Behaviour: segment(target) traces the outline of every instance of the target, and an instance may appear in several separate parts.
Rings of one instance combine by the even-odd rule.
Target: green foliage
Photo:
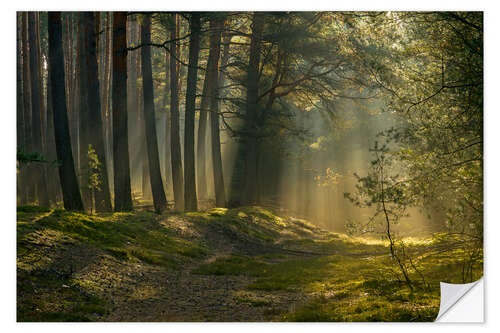
[[[101,164],[98,158],[97,154],[95,150],[91,144],[89,144],[87,152],[87,160],[88,164],[84,169],[84,183],[87,187],[91,195],[91,201],[92,199],[91,208],[91,214],[95,207],[95,197],[96,191],[100,191],[102,182],[101,168]]]
[[[17,153],[16,158],[18,163],[21,164],[28,164],[34,162],[49,163],[46,159],[41,153],[37,152],[27,152],[22,149],[22,148],[18,147],[17,149]]]

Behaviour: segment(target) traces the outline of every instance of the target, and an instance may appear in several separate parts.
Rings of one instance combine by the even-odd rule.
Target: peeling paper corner
[[[441,282],[440,287],[441,296],[440,301],[440,309],[435,321],[438,322],[465,323],[484,323],[484,280],[482,278],[474,282],[466,284],[452,284]]]

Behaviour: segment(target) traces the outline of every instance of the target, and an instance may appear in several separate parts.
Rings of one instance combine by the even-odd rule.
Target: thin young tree
[[[126,33],[126,28],[127,14],[124,12],[113,12],[113,43],[112,88],[113,137],[114,182],[115,198],[115,211],[128,211],[132,210],[132,202],[131,193],[128,142],[127,105],[127,73],[126,60],[127,56]]]
[[[175,39],[179,36],[179,16],[174,13],[174,25],[171,31],[170,56],[170,90],[171,96],[170,103],[171,129],[170,133],[171,137],[171,162],[173,189],[174,194],[175,208],[176,211],[182,211],[184,208],[184,196],[183,173],[180,139],[179,118],[179,73],[177,63],[180,53]]]
[[[165,209],[167,204],[163,186],[159,158],[156,126],[155,121],[154,98],[152,70],[151,57],[151,47],[148,45],[151,41],[151,14],[144,15],[141,30],[141,42],[145,45],[141,47],[142,73],[143,80],[144,116],[146,143],[150,180],[155,211],[160,214]]]
[[[64,206],[66,210],[83,210],[83,205],[80,194],[74,164],[69,129],[66,100],[64,64],[62,41],[61,12],[49,12],[48,16],[49,26],[49,43],[50,81],[52,100],[54,131],[56,151],[59,164],[59,174],[62,190]]]

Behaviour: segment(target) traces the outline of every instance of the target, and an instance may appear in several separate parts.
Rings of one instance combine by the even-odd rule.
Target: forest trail
[[[437,281],[433,289],[415,295],[409,292],[397,277],[388,260],[387,244],[381,241],[357,239],[323,230],[303,220],[278,215],[263,207],[246,207],[231,209],[217,208],[201,212],[179,214],[171,213],[159,216],[149,211],[92,215],[30,207],[18,208],[18,254],[17,263],[18,285],[18,321],[291,321],[367,321],[391,319],[406,320],[432,320],[439,307],[438,281],[449,271],[440,271],[434,260],[456,264],[456,259],[449,255],[431,259],[420,267],[422,271],[434,273]],[[416,249],[426,249],[433,245],[428,242],[414,244]],[[392,309],[380,313],[381,306]]]
[[[306,301],[309,297],[301,293],[288,291],[275,291],[271,293],[267,291],[249,290],[246,287],[257,279],[246,275],[210,275],[196,274],[197,270],[202,266],[210,265],[220,260],[243,252],[247,255],[254,253],[257,249],[250,247],[237,250],[231,239],[220,232],[209,228],[204,235],[205,240],[214,246],[213,252],[201,261],[182,265],[179,270],[156,269],[151,266],[141,270],[141,285],[136,287],[140,295],[148,297],[131,299],[125,289],[123,297],[119,298],[110,314],[102,318],[103,321],[244,321],[261,321],[270,320],[274,314],[290,311]],[[156,291],[155,295],[149,294],[152,289]]]

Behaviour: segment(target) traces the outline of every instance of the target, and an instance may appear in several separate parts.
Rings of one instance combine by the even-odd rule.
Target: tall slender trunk
[[[51,69],[50,64],[50,60],[47,63],[47,101],[46,105],[47,115],[46,146],[46,150],[47,158],[51,163],[47,169],[47,176],[50,180],[47,184],[49,195],[50,200],[52,200],[54,204],[57,203],[58,198],[61,194],[61,190],[60,179],[57,168],[52,163],[52,162],[57,160],[57,154],[55,145],[54,122],[54,115],[51,82],[50,73]]]
[[[126,60],[127,56],[126,33],[126,26],[127,14],[124,12],[113,12],[113,82],[112,93],[113,98],[112,102],[113,116],[113,142],[114,176],[115,200],[115,211],[127,211],[132,210],[132,205],[130,179],[129,155],[128,146],[127,101],[127,73]]]
[[[210,107],[211,143],[214,184],[216,203],[217,207],[225,207],[227,203],[226,200],[225,189],[223,175],[223,171],[220,140],[219,121],[219,109],[220,105],[219,98],[219,89],[224,83],[225,77],[222,71],[218,76],[218,61],[220,52],[221,30],[224,25],[224,18],[217,18],[211,25],[214,30],[210,42],[210,49],[214,51],[213,61],[210,64],[209,68],[211,81],[213,82],[209,91],[210,97]],[[223,67],[227,63],[229,55],[229,43],[225,43],[222,64]]]
[[[197,211],[197,205],[196,181],[195,170],[194,137],[195,104],[196,98],[197,73],[199,50],[200,34],[201,26],[199,13],[192,13],[190,20],[190,32],[189,61],[186,91],[184,142],[184,163],[185,167],[184,174],[184,181],[185,185],[184,194],[185,210],[190,211]]]
[[[151,58],[151,51],[150,46],[143,46],[141,49],[142,75],[143,80],[144,116],[146,139],[146,146],[151,186],[154,205],[156,213],[160,213],[165,209],[167,204],[163,186],[159,158],[156,126],[155,121],[154,98]],[[141,39],[142,43],[147,44],[151,42],[151,16],[147,14],[143,18],[141,30]]]
[[[170,78],[171,100],[170,113],[171,111],[171,156],[172,178],[174,195],[175,207],[175,211],[182,211],[184,207],[183,171],[180,142],[179,123],[179,92],[178,88],[179,78],[179,72],[176,58],[179,58],[179,51],[175,41],[171,42],[170,53]],[[175,39],[179,34],[179,24],[177,14],[174,14],[175,26],[171,32],[171,39]]]
[[[167,195],[172,189],[172,179],[171,156],[171,146],[170,139],[171,123],[170,119],[169,94],[169,89],[170,63],[169,58],[170,56],[168,52],[165,52],[165,82],[164,101],[163,103],[165,111],[165,123],[164,162],[165,186],[165,190]]]
[[[42,99],[40,89],[40,60],[39,48],[37,44],[38,39],[36,35],[36,26],[37,22],[36,17],[36,13],[30,12],[28,15],[28,23],[29,43],[30,47],[29,58],[31,74],[31,93],[32,115],[32,120],[33,150],[39,153],[43,153],[42,120]],[[38,162],[34,167],[35,177],[36,191],[38,199],[38,204],[42,206],[49,206],[49,202],[47,194],[47,187],[46,180],[44,176],[44,166]]]
[[[80,31],[77,17],[78,13],[72,13],[71,18],[71,26],[72,28],[69,35],[64,36],[64,30],[63,33],[63,41],[71,39],[71,43],[74,47],[75,50],[66,48],[64,54],[66,62],[71,62],[72,66],[72,81],[70,93],[67,98],[68,100],[68,107],[70,127],[70,132],[73,155],[78,176],[80,169],[80,131],[79,127],[80,119],[79,112],[80,114],[80,79],[81,73],[80,68],[81,64],[80,57],[80,46],[81,42],[79,42],[80,35]],[[76,42],[73,40],[76,36]]]
[[[137,77],[139,69],[138,56],[139,50],[134,50],[129,53],[127,59],[127,100],[128,122],[128,128],[130,140],[129,147],[131,163],[130,167],[131,171],[132,193],[136,192],[138,187],[142,192],[142,165],[141,150],[142,144],[141,127],[139,124],[141,117],[138,100],[139,90]],[[136,46],[139,42],[139,38],[136,33],[137,29],[137,16],[131,16],[127,23],[127,45]],[[137,185],[138,180],[140,185],[138,186]]]
[[[84,205],[88,210],[92,205],[90,186],[88,174],[89,174],[89,163],[88,154],[92,124],[90,123],[87,75],[88,70],[86,56],[88,53],[86,39],[86,18],[83,12],[79,12],[78,15],[78,33],[77,40],[79,53],[77,54],[79,66],[78,71],[78,111],[79,155],[79,177],[81,188],[82,198]]]
[[[100,164],[99,168],[91,171],[99,174],[99,186],[94,190],[96,210],[108,212],[112,210],[108,179],[107,166],[104,137],[103,132],[103,126],[101,110],[99,81],[98,74],[97,51],[96,16],[97,15],[91,12],[84,13],[85,19],[85,29],[86,71],[85,83],[87,87],[88,104],[88,116],[89,124],[93,124],[89,132],[89,142],[95,150]]]
[[[104,33],[103,32],[104,42],[103,60],[104,62],[103,68],[102,89],[103,93],[102,102],[104,122],[104,126],[105,148],[108,174],[108,178],[110,187],[110,193],[113,193],[113,166],[112,161],[113,159],[112,152],[111,114],[110,101],[111,67],[111,40],[112,36],[111,17],[111,13],[107,12],[105,16]]]
[[[143,111],[144,109],[143,86],[143,81],[141,80],[141,84],[136,86],[136,107],[135,109],[137,122],[136,120],[137,137],[139,141],[138,158],[139,166],[141,166],[142,178],[142,196],[144,200],[152,200],[152,193],[149,168],[145,127],[145,120]],[[137,77],[142,77],[142,57],[141,53],[137,53],[136,72]],[[138,43],[141,43],[140,30],[138,24],[136,30]]]
[[[198,189],[198,195],[200,199],[207,199],[207,188],[206,165],[206,135],[208,112],[208,108],[210,100],[209,91],[209,81],[210,81],[208,68],[211,66],[210,62],[213,61],[213,54],[214,50],[210,47],[209,57],[207,63],[207,70],[205,74],[199,113],[197,143],[196,166]]]
[[[257,201],[257,137],[257,129],[258,92],[260,55],[262,33],[263,27],[263,14],[260,12],[255,12],[253,16],[251,41],[250,46],[250,53],[246,86],[247,90],[246,105],[247,103],[246,120],[246,152],[245,175],[245,180],[246,204],[255,204]]]
[[[23,51],[22,55],[23,69],[23,101],[24,103],[23,107],[25,135],[25,150],[28,152],[33,152],[33,132],[31,104],[31,79],[30,72],[31,74],[29,59],[28,14],[27,12],[22,12],[22,37]],[[34,178],[34,169],[32,164],[23,167],[23,181],[26,193],[26,203],[33,203],[35,200],[35,190],[36,188]]]
[[[16,69],[17,73],[16,82],[16,130],[17,149],[25,150],[25,130],[24,126],[25,124],[24,115],[22,71],[22,13],[16,13],[16,21],[17,25],[16,38]],[[17,204],[22,205],[26,204],[25,186],[23,180],[25,168],[21,165],[18,164],[16,190],[17,188]]]
[[[53,111],[53,122],[55,125],[55,141],[57,156],[59,162],[59,173],[62,189],[64,206],[66,210],[83,210],[83,205],[80,194],[74,166],[69,129],[65,91],[65,82],[64,63],[62,43],[62,36],[61,17],[60,12],[49,12],[49,58],[51,71],[50,72],[50,80]]]

